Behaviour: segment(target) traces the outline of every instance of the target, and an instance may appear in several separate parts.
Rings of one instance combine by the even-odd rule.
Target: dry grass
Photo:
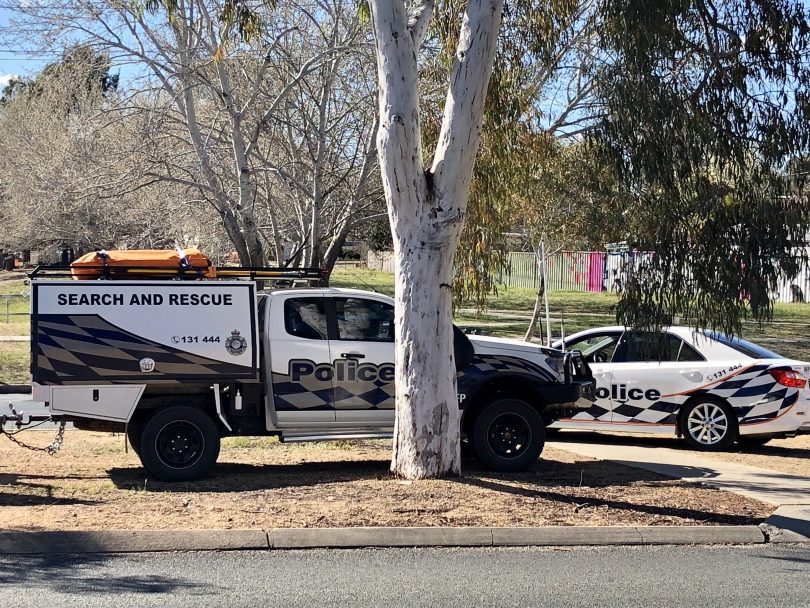
[[[653,473],[584,458],[549,448],[531,471],[519,474],[495,474],[477,469],[474,462],[466,462],[462,478],[411,483],[393,478],[388,471],[390,442],[375,442],[287,445],[268,439],[226,439],[219,463],[208,477],[197,482],[171,485],[147,480],[134,453],[125,453],[122,436],[74,431],[67,433],[63,450],[57,458],[25,451],[0,437],[0,503],[3,527],[10,529],[131,529],[370,526],[487,526],[756,524],[769,515],[773,507],[726,492],[661,477]],[[51,433],[28,432],[29,441],[43,445],[50,441]]]

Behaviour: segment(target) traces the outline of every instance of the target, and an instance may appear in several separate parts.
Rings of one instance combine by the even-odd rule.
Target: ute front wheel
[[[138,452],[143,465],[152,476],[163,481],[188,481],[198,479],[207,473],[214,465],[219,454],[220,444],[219,432],[213,420],[205,413],[197,409],[184,406],[174,406],[156,412],[142,427]]]
[[[505,398],[496,400],[481,410],[474,423],[472,435],[472,446],[478,460],[488,468],[498,471],[523,471],[537,460],[544,446],[545,440],[545,432],[543,420],[537,410],[524,401],[517,399]]]

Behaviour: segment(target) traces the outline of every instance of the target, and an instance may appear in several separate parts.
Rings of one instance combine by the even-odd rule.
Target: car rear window
[[[719,332],[704,332],[708,337],[753,359],[783,359],[781,355],[738,337],[731,337]]]

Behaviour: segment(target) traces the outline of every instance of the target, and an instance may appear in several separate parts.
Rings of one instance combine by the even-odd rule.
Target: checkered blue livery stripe
[[[44,384],[79,381],[135,380],[139,382],[161,380],[180,381],[190,379],[206,379],[221,380],[228,377],[246,377],[244,367],[217,361],[189,353],[136,336],[111,324],[97,315],[38,315],[33,347],[36,364],[33,371],[34,381]],[[148,372],[141,371],[140,361],[149,358],[155,361],[155,370]]]
[[[571,420],[587,422],[611,422],[614,413],[622,417],[622,423],[655,424],[675,424],[680,407],[692,396],[702,393],[719,397],[727,401],[736,411],[741,425],[765,422],[778,417],[797,402],[800,390],[779,385],[769,371],[780,369],[792,369],[787,366],[757,364],[728,379],[707,387],[702,387],[676,395],[667,395],[645,407],[625,401],[614,405],[613,411],[595,403],[588,409],[575,415]]]
[[[279,411],[289,411],[304,410],[311,411],[337,409],[393,409],[395,405],[395,386],[393,382],[385,382],[379,379],[369,382],[336,382],[317,380],[314,375],[308,375],[295,382],[291,381],[290,375],[286,373],[278,373],[274,371],[272,375],[275,408]],[[475,355],[471,363],[460,372],[457,377],[459,393],[467,393],[467,387],[475,387],[486,376],[497,375],[503,377],[507,374],[527,375],[531,374],[535,382],[539,379],[551,382],[558,382],[552,372],[540,366],[516,357],[493,355]]]

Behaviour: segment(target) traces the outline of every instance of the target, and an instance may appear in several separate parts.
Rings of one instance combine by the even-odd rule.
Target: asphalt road
[[[0,555],[0,606],[7,608],[138,606],[229,608],[268,606],[323,608],[335,606],[481,608],[550,606],[615,608],[628,607],[659,608],[696,606],[740,608],[807,607],[810,603],[810,548],[761,546],[753,547],[634,547],[556,549],[434,549],[286,551],[17,557]]]

